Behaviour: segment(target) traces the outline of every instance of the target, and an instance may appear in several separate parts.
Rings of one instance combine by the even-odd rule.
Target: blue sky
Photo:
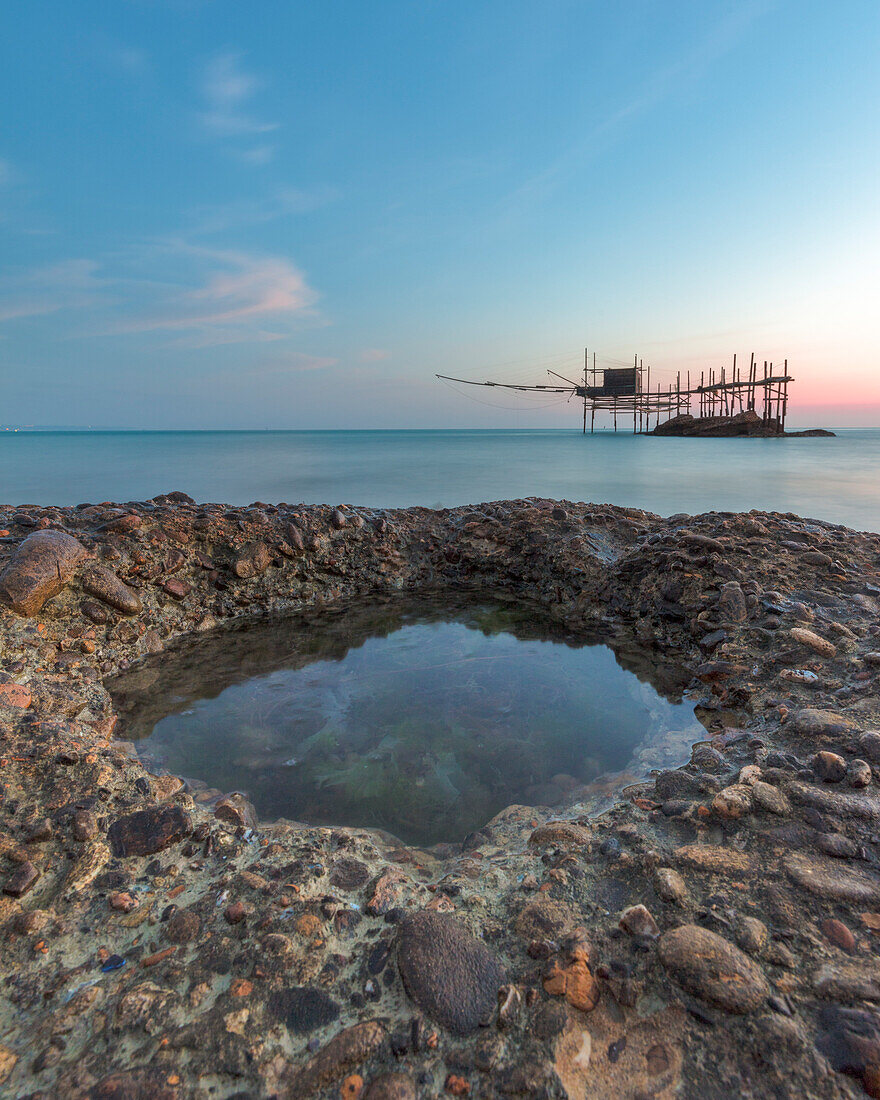
[[[610,364],[640,354],[659,377],[729,362],[732,352],[791,362],[794,422],[880,423],[877,316],[880,293],[880,5],[871,2],[630,0],[626,3],[415,0],[407,2],[148,0],[28,2],[7,13],[0,48],[0,359],[4,422],[146,427],[265,427],[576,426],[576,410],[482,391],[464,394],[434,381],[434,373],[541,382],[547,365],[575,373],[585,344]]]

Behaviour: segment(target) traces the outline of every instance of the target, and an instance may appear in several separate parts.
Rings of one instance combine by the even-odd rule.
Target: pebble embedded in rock
[[[239,901],[235,901],[228,905],[224,912],[225,920],[231,925],[239,924],[246,919],[248,912],[247,908],[243,902]]]
[[[642,903],[625,909],[620,915],[619,922],[619,927],[631,935],[655,939],[660,933],[655,920],[647,908]]]
[[[872,778],[872,774],[870,766],[865,760],[855,759],[850,762],[847,771],[847,776],[850,787],[857,789],[865,789],[871,785]]]
[[[659,947],[661,961],[677,982],[689,992],[729,1012],[741,1014],[753,1011],[763,1004],[770,992],[768,984],[760,968],[726,939],[704,928],[694,925],[685,925],[662,934]]]
[[[847,952],[852,952],[856,946],[856,940],[851,930],[839,920],[832,918],[821,921],[820,928],[821,932],[829,942]]]
[[[269,1012],[295,1034],[306,1034],[332,1023],[339,1017],[340,1011],[339,1005],[321,989],[308,986],[293,986],[272,992],[267,1002]]]
[[[860,749],[869,762],[880,763],[880,731],[874,730],[868,730],[861,734],[858,740]]]
[[[243,794],[236,792],[219,799],[214,808],[214,814],[218,819],[237,826],[253,829],[258,828],[258,820],[255,808],[252,804]]]
[[[303,1100],[349,1072],[359,1067],[379,1052],[386,1042],[387,1033],[383,1024],[375,1020],[367,1020],[354,1025],[339,1032],[301,1068],[290,1067],[280,1094],[284,1100]]]
[[[815,1046],[828,1060],[835,1071],[854,1077],[861,1081],[869,1096],[880,1097],[880,1017],[874,1012],[828,1005],[822,1009],[819,1016],[820,1033]]]
[[[125,857],[151,855],[163,850],[189,834],[192,830],[192,819],[181,807],[174,805],[163,805],[136,812],[117,819],[108,829],[108,838],[114,857]]]
[[[814,756],[812,762],[813,770],[817,777],[828,783],[840,783],[847,775],[847,766],[845,760],[837,754],[829,751],[821,751]]]
[[[664,901],[680,905],[686,901],[688,892],[687,887],[681,875],[671,868],[657,868],[653,875],[653,884],[655,892]]]
[[[388,1072],[374,1079],[369,1085],[362,1100],[418,1100],[418,1093],[413,1079],[407,1074],[400,1072]]]
[[[505,974],[497,959],[485,944],[476,939],[458,918],[447,914],[422,911],[406,918],[398,928],[398,964],[405,989],[412,1000],[429,1016],[453,1033],[464,1035],[489,1022],[495,1009],[498,990],[505,981]]]
[[[124,614],[131,615],[138,613],[143,607],[139,596],[111,570],[105,567],[93,566],[82,577],[81,583],[84,590]]]
[[[554,845],[562,847],[583,847],[589,843],[591,834],[588,830],[572,822],[549,822],[535,829],[529,837],[529,845],[536,847],[546,847]]]
[[[40,876],[40,872],[32,862],[27,861],[20,864],[6,881],[3,887],[3,893],[15,898],[20,898],[33,888]]]
[[[259,576],[267,570],[272,560],[272,553],[264,541],[254,541],[243,547],[233,563],[233,571],[238,578],[245,579],[252,579]]]
[[[35,616],[49,599],[59,593],[70,581],[80,563],[88,557],[88,551],[79,541],[64,532],[56,530],[41,530],[30,535],[19,544],[10,561],[0,575],[0,601],[19,614],[25,616]]]
[[[351,890],[364,886],[369,879],[370,875],[369,870],[365,864],[358,860],[350,857],[344,857],[335,861],[330,870],[329,879],[330,885],[338,889]]]
[[[790,635],[794,641],[811,649],[822,657],[829,658],[835,656],[837,652],[836,646],[811,630],[804,628],[795,627],[790,630]]]

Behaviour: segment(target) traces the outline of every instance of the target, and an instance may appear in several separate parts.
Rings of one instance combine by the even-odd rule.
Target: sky
[[[0,422],[24,424],[157,428],[577,427],[580,413],[575,405],[443,384],[434,375],[546,383],[548,368],[573,377],[582,367],[585,346],[609,367],[641,357],[658,381],[756,357],[790,365],[792,425],[880,425],[880,5],[874,0],[626,0],[381,0],[267,0],[245,5],[238,0],[29,0],[5,12],[0,47]]]

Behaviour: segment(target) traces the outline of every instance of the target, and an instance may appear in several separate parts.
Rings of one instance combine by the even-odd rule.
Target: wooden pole
[[[588,354],[588,350],[585,346],[584,371],[584,385],[583,408],[583,434],[586,434],[587,410],[587,396],[586,392],[587,384]]]

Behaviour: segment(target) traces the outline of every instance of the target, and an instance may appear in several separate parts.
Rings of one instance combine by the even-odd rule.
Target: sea
[[[180,489],[200,502],[349,504],[385,508],[419,505],[436,508],[531,496],[636,507],[664,515],[710,511],[775,510],[846,525],[859,530],[880,531],[880,429],[840,429],[834,438],[738,439],[693,439],[642,436],[604,431],[586,435],[574,430],[226,431],[0,431],[0,503],[68,505],[142,500]]]

